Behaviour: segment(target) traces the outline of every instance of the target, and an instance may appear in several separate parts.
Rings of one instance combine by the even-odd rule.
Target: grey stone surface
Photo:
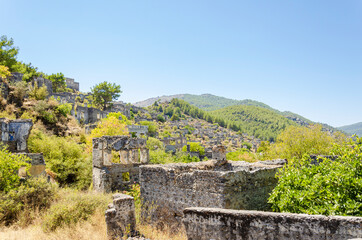
[[[298,214],[235,210],[211,208],[188,208],[184,210],[184,216],[182,221],[186,229],[188,239],[197,240],[207,240],[212,239],[216,240],[231,239],[271,239],[278,240],[295,239],[318,240],[336,240],[362,237],[362,218],[356,217],[329,216]]]
[[[286,161],[278,161],[277,164],[263,164],[263,162],[252,163],[242,162],[230,162],[220,165],[218,160],[204,161],[206,162],[169,164],[163,165],[150,165],[140,166],[140,176],[141,196],[144,200],[146,204],[153,204],[161,208],[154,211],[152,218],[156,219],[160,217],[158,213],[163,212],[167,212],[175,218],[168,220],[179,222],[184,208],[191,207],[211,207],[240,209],[269,210],[267,199],[270,193],[277,183],[275,176],[276,172]]]
[[[127,126],[129,133],[135,133],[137,137],[141,137],[142,135],[145,136],[148,134],[148,126],[138,125],[129,125]]]
[[[67,78],[65,79],[67,88],[69,88],[75,91],[76,92],[80,91],[79,90],[79,82],[75,82],[74,79],[70,78]]]
[[[25,119],[11,120],[3,118],[0,118],[1,132],[1,140],[4,144],[8,146],[9,151],[14,152],[26,152],[28,151],[27,146],[27,140],[29,136],[31,128],[32,128],[33,124],[31,119]]]
[[[131,237],[135,235],[136,231],[136,224],[135,211],[134,200],[131,196],[123,194],[114,194],[113,197],[113,204],[108,205],[108,209],[105,214],[105,218],[107,227],[107,235],[109,239],[120,239],[125,236]]]

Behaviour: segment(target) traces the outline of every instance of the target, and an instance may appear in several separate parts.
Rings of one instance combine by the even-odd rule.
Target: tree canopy
[[[109,83],[105,81],[101,83],[94,86],[91,90],[92,97],[94,104],[100,107],[104,110],[108,107],[110,106],[111,102],[117,100],[121,93],[122,93],[120,85],[118,85],[114,83]]]
[[[52,81],[52,85],[54,92],[59,92],[64,91],[65,87],[66,89],[66,84],[64,74],[62,73],[58,73],[47,76],[49,77],[47,78]]]
[[[7,36],[4,35],[0,37],[0,65],[2,65],[8,67],[10,71],[13,71],[14,66],[17,64],[17,55],[19,50],[18,47],[13,46],[14,44],[14,42],[12,38],[8,39]]]

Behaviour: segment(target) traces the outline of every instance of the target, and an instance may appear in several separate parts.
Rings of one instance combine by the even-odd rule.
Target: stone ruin
[[[105,136],[93,139],[93,188],[98,191],[109,192],[117,190],[123,190],[128,189],[129,185],[135,183],[139,183],[139,170],[140,166],[149,163],[149,151],[146,146],[146,139],[132,138],[128,136]],[[112,163],[112,151],[119,154],[119,163]]]
[[[70,78],[65,78],[65,80],[67,88],[69,88],[76,92],[79,92],[79,82],[75,82],[74,79]]]
[[[28,152],[27,145],[27,140],[29,136],[31,128],[32,128],[33,124],[31,119],[25,119],[11,120],[4,118],[0,118],[1,130],[1,141],[6,145],[8,150],[15,153],[22,152]]]
[[[11,152],[15,154],[19,154],[24,155],[31,159],[31,166],[29,170],[30,175],[33,176],[45,175],[45,162],[42,153],[28,153],[27,142],[30,132],[32,128],[33,124],[31,119],[23,119],[11,120],[4,118],[0,118],[1,130],[1,141],[7,148]],[[19,175],[26,178],[26,174],[21,168],[19,171]]]
[[[177,137],[167,137],[160,140],[164,145],[165,147],[166,152],[169,152],[176,153],[177,150],[181,150],[183,146],[185,146],[187,142],[187,140],[185,137],[181,136]]]
[[[190,207],[208,207],[230,209],[264,210],[270,210],[267,200],[271,192],[277,184],[277,180],[275,177],[276,171],[285,164],[286,160],[279,160],[250,163],[240,161],[238,162],[226,162],[215,160],[210,160],[205,162],[169,164],[163,165],[146,165],[140,167],[140,176],[141,196],[146,204],[153,204],[159,207],[151,214],[151,219],[155,220],[161,218],[158,213],[167,212],[170,218],[166,220],[170,223],[180,224],[184,209]]]
[[[320,240],[361,239],[362,235],[362,217],[333,216],[329,216],[285,213],[255,211],[235,210],[215,208],[188,208],[184,210],[184,216],[182,221],[185,227],[188,239],[197,240],[207,240],[211,239],[215,240],[234,239],[263,239],[286,240],[296,239],[315,240]]]
[[[266,212],[271,209],[267,202],[270,193],[277,184],[276,173],[286,162],[286,160],[276,160],[250,163],[239,161],[234,162],[226,161],[225,148],[220,145],[213,148],[212,160],[203,162],[140,166],[140,174],[141,197],[143,201],[143,216],[148,217],[156,226],[159,221],[178,228],[182,223],[185,227],[188,239],[197,240],[250,239],[315,239],[319,240],[336,239],[344,239],[362,237],[362,217],[329,217],[314,215]],[[110,239],[117,239],[131,232],[123,230],[128,225],[133,231],[134,227],[132,197],[115,195],[113,203],[106,212],[107,231]]]
[[[120,239],[119,236],[134,236],[136,232],[136,224],[135,211],[134,200],[131,196],[123,194],[114,194],[113,197],[113,203],[108,206],[108,209],[105,214],[105,218],[107,227],[107,235],[109,239]]]
[[[107,111],[103,111],[99,109],[91,107],[87,107],[77,106],[75,110],[74,108],[74,116],[79,122],[83,124],[87,124],[94,123],[102,119],[107,117],[107,115],[111,112]]]
[[[148,126],[138,125],[129,125],[127,126],[129,133],[133,134],[134,133],[137,137],[146,136],[148,133]]]

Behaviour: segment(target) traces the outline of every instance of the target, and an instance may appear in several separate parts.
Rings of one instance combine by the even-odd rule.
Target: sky
[[[197,94],[208,93],[238,100],[249,99],[260,101],[282,111],[292,111],[313,121],[325,123],[337,127],[362,121],[362,0],[337,1],[333,0],[274,1],[204,0],[160,1],[156,0],[98,1],[64,0],[60,1],[38,0],[0,0],[0,34],[14,39],[15,45],[19,47],[18,60],[34,65],[41,71],[48,74],[60,72],[80,83],[80,90],[86,92],[99,83],[104,81],[120,84],[123,92],[119,100],[132,103],[152,97],[184,93]]]

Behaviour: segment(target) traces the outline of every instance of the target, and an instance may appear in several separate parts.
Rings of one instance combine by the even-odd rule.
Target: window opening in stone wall
[[[111,155],[112,155],[111,160],[112,163],[120,163],[120,151],[118,151],[112,150]]]
[[[123,172],[122,175],[122,181],[125,182],[129,182],[130,180],[130,176],[129,172]]]

